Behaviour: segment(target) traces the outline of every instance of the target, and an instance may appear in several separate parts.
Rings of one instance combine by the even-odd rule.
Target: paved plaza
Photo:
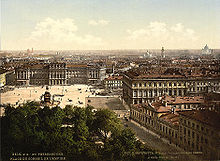
[[[76,106],[85,107],[85,97],[92,96],[96,96],[96,93],[100,92],[102,90],[96,89],[92,89],[92,87],[87,85],[74,85],[70,86],[48,86],[48,90],[46,90],[46,86],[26,87],[20,87],[16,88],[12,91],[9,91],[5,93],[1,93],[1,98],[0,103],[3,104],[7,104],[9,103],[13,105],[18,105],[28,101],[40,101],[41,96],[46,92],[44,91],[49,91],[54,98],[55,100],[60,101],[60,107],[64,108],[67,105],[71,105]]]

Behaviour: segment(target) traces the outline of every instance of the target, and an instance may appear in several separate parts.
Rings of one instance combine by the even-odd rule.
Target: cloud
[[[127,39],[131,41],[136,43],[136,46],[139,42],[139,47],[143,47],[156,48],[160,48],[160,46],[165,46],[168,48],[173,48],[175,45],[175,48],[184,48],[185,45],[188,48],[194,48],[194,45],[198,37],[193,29],[187,28],[182,24],[178,23],[172,26],[165,24],[167,23],[155,21],[151,22],[144,28],[139,29],[135,30],[127,30],[128,35]]]
[[[34,31],[32,31],[27,39],[29,47],[30,46],[34,46],[35,48],[46,49],[91,49],[102,46],[104,43],[102,39],[102,38],[94,36],[94,35],[87,34],[81,35],[78,34],[78,30],[79,30],[73,19],[68,18],[60,19],[45,18],[45,19],[40,22],[36,24]]]
[[[87,23],[90,25],[95,26],[101,25],[99,26],[104,26],[109,24],[109,21],[101,19],[102,20],[91,20]]]

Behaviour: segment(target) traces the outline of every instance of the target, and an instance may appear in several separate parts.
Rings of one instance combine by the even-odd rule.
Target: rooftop
[[[164,101],[168,103],[169,104],[180,104],[195,103],[204,103],[204,97],[202,96],[184,97],[177,97],[165,96]]]
[[[170,106],[165,106],[161,104],[163,103],[157,102],[153,102],[151,105],[147,103],[143,104],[135,104],[131,106],[135,106],[133,107],[141,109],[144,108],[149,107],[149,106],[155,110],[157,112],[162,113],[166,112],[170,112],[172,107]]]
[[[158,102],[154,102],[150,105],[155,109],[156,112],[162,112],[160,113],[164,112],[168,112],[172,110],[170,109],[173,107],[169,106],[164,106],[162,103]]]
[[[107,80],[122,80],[123,78],[123,76],[111,76],[107,78],[104,79]]]
[[[175,66],[173,67],[144,67],[134,68],[126,72],[125,71],[125,75],[132,79],[144,79],[161,78],[165,79],[166,78],[170,79],[171,78],[198,78],[211,77],[215,77],[220,78],[220,73],[217,69],[209,67],[205,68],[199,67],[195,67],[187,68],[183,66]]]
[[[188,111],[180,111],[178,112],[179,114],[191,119],[196,120],[204,124],[206,124],[210,126],[218,129],[219,131],[220,129],[220,113],[218,112],[216,112],[208,110],[192,110]]]
[[[179,115],[171,113],[168,113],[161,115],[160,118],[161,119],[165,121],[174,125],[178,125],[179,123]]]

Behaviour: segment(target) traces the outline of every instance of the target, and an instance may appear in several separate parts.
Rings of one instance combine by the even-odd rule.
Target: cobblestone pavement
[[[204,159],[202,159],[197,155],[193,155],[189,152],[185,152],[184,150],[177,146],[173,144],[169,144],[169,141],[164,138],[160,138],[160,136],[142,126],[132,120],[131,121],[127,121],[123,120],[122,122],[132,129],[136,134],[138,139],[144,143],[147,144],[148,147],[155,150],[162,155],[163,158],[174,161],[204,161]]]

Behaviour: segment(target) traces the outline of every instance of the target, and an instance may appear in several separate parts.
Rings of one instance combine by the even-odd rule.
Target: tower
[[[164,47],[162,47],[161,52],[161,58],[165,58],[165,54],[164,51],[165,53]]]

